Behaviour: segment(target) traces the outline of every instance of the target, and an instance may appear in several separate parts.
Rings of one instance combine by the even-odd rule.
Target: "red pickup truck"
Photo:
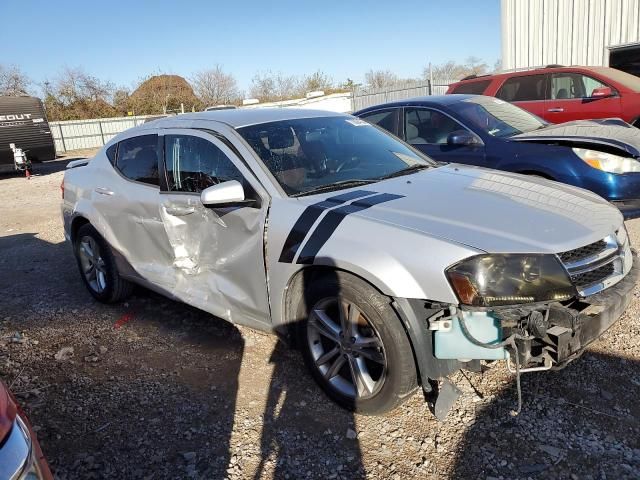
[[[492,75],[470,76],[450,85],[446,93],[477,94],[493,96],[515,104],[552,123],[561,123],[575,120],[617,117],[640,128],[640,78],[625,72],[607,67],[587,67],[577,66],[567,67],[552,65],[547,67],[537,69]]]

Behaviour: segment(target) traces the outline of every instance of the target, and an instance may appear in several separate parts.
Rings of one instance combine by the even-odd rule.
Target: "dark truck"
[[[28,96],[0,96],[0,172],[14,171],[14,155],[10,145],[12,144],[26,152],[27,158],[32,162],[38,162],[54,159],[56,154],[53,139],[42,102],[39,98]]]

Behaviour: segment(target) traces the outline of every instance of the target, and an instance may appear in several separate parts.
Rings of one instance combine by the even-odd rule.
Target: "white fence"
[[[63,153],[69,151],[89,148],[100,147],[110,140],[115,135],[125,130],[139,125],[145,122],[146,118],[154,118],[158,115],[153,116],[141,116],[119,117],[99,119],[81,120],[63,121],[49,122],[50,129],[53,136],[57,153]]]
[[[414,82],[409,82],[402,84],[397,84],[391,87],[374,89],[360,88],[356,88],[353,95],[353,110],[356,111],[366,107],[393,101],[406,99],[414,97],[433,95],[442,95],[446,93],[450,82],[446,81],[434,81],[433,83],[427,81],[422,83]]]
[[[287,108],[313,108],[339,112],[356,111],[369,106],[418,96],[441,95],[445,93],[450,82],[436,81],[432,83],[427,81],[423,83],[411,82],[387,88],[375,89],[356,88],[352,95],[348,93],[333,94],[318,98],[292,100],[267,104],[260,104],[240,108],[280,107]],[[140,125],[150,118],[158,118],[158,115],[149,115],[70,121],[64,121],[48,122],[54,139],[57,152],[62,153],[69,151],[90,148],[100,147],[110,140],[115,135],[127,129]]]

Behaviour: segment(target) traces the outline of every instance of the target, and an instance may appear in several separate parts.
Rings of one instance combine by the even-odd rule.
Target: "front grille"
[[[573,275],[571,277],[572,282],[579,287],[586,287],[600,282],[615,273],[614,263],[610,262],[595,269]]]
[[[584,259],[592,256],[596,255],[604,250],[607,246],[607,243],[604,239],[588,245],[572,250],[560,253],[558,255],[561,261],[565,264],[570,264]]]
[[[580,248],[560,253],[558,255],[568,273],[573,284],[581,296],[588,296],[596,293],[620,281],[628,272],[631,266],[631,252],[627,241],[624,237],[621,244],[619,235],[612,233],[603,239]]]

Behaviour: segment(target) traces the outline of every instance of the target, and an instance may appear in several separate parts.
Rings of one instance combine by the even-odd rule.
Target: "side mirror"
[[[207,207],[224,207],[245,205],[248,201],[245,198],[244,190],[242,184],[235,180],[230,180],[209,187],[202,191],[200,196],[202,204]]]
[[[612,89],[609,87],[599,87],[601,88],[596,88],[592,91],[591,98],[605,98],[610,97],[614,95]]]
[[[447,140],[447,145],[458,146],[468,146],[481,145],[482,142],[477,136],[466,130],[460,130],[452,132],[448,135]]]

